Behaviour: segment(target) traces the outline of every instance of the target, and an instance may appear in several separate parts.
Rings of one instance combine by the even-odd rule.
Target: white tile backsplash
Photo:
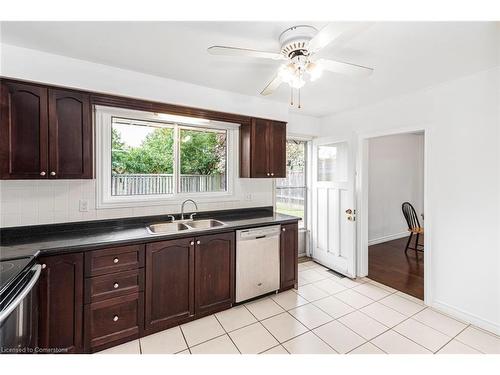
[[[181,200],[163,205],[124,208],[102,209],[96,209],[96,201],[95,196],[96,180],[17,180],[9,181],[0,181],[0,227],[59,223],[81,221],[119,218],[124,217],[158,215],[176,213],[180,211]],[[234,200],[219,202],[201,202],[197,205],[201,211],[266,206],[272,205],[273,193],[273,185],[272,180],[262,179],[236,179],[234,189],[235,193]],[[88,212],[79,212],[79,202],[82,198],[88,201]],[[250,192],[253,200],[248,201],[244,198]]]

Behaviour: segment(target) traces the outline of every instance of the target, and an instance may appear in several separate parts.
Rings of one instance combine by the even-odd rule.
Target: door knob
[[[345,212],[346,214],[351,215],[353,213],[352,209],[347,209]]]

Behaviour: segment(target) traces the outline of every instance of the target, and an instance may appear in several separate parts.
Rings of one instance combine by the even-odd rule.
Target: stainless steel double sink
[[[146,227],[147,231],[151,234],[173,234],[190,230],[209,229],[211,228],[225,226],[226,224],[220,221],[213,219],[207,219],[203,220],[177,221],[153,224]]]

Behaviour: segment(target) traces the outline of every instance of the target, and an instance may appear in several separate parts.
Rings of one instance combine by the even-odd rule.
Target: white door
[[[355,203],[355,174],[353,140],[344,140],[340,141],[324,138],[320,138],[313,141],[313,199],[312,210],[313,226],[312,230],[313,244],[312,255],[315,260],[327,267],[352,278],[356,276],[356,257],[355,246],[356,242]]]

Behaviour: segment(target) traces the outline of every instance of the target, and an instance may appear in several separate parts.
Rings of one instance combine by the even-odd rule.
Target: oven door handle
[[[32,289],[37,282],[40,276],[42,268],[38,263],[30,269],[35,272],[31,279],[28,283],[23,289],[16,297],[4,310],[0,312],[0,326],[5,319],[9,316],[11,312],[15,310],[26,296],[30,293]]]

